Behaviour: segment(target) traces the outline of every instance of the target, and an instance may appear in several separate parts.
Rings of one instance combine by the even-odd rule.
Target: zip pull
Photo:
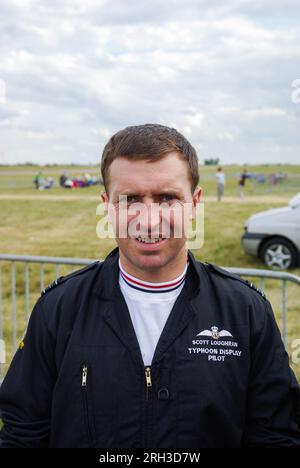
[[[86,387],[87,383],[87,377],[88,369],[86,365],[85,364],[82,368],[82,387]]]
[[[151,368],[150,367],[146,367],[145,371],[146,381],[146,385],[147,389],[146,394],[146,399],[148,399],[148,388],[151,387],[152,387],[151,370]]]

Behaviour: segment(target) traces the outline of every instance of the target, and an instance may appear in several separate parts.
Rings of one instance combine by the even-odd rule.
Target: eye
[[[120,196],[120,203],[124,205],[128,205],[128,204],[137,202],[138,200],[136,196],[132,195],[124,195]]]
[[[165,202],[169,203],[174,201],[175,197],[171,194],[162,194],[160,197],[160,201],[161,203]]]
[[[128,197],[127,195],[127,202],[130,203],[134,203],[138,201],[138,198],[137,197],[133,195],[129,195]]]

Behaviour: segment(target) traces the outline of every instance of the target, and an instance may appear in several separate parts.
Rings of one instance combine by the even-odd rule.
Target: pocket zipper
[[[87,385],[87,379],[88,369],[86,365],[83,365],[82,368],[82,387],[86,387]]]
[[[86,423],[87,432],[88,438],[88,445],[91,446],[93,445],[93,439],[92,435],[91,426],[89,415],[89,409],[88,400],[87,387],[88,367],[85,363],[83,366],[82,364],[81,383],[83,400],[84,416]]]

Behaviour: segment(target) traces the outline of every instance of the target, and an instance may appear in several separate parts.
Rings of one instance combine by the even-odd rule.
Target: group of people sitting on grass
[[[65,171],[59,178],[59,186],[63,188],[68,188],[89,187],[95,185],[102,185],[102,180],[96,177],[94,177],[87,173],[82,176],[78,176],[74,178],[69,177]],[[43,177],[42,173],[40,172],[34,177],[33,182],[36,189],[39,190],[50,189],[54,184],[54,179],[51,177]]]
[[[71,178],[67,176],[67,173],[63,173],[60,177],[59,181],[59,185],[64,188],[70,188],[87,187],[95,185],[101,185],[102,181],[96,177],[94,177],[87,173],[83,176],[78,176],[75,178]]]

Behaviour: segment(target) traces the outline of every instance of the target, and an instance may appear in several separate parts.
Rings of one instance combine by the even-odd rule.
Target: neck
[[[183,252],[182,252],[165,265],[158,267],[147,269],[140,268],[131,262],[119,251],[120,259],[121,264],[123,269],[127,273],[134,277],[143,281],[158,283],[171,281],[177,278],[181,275],[184,270],[186,266],[188,256],[185,248]]]

